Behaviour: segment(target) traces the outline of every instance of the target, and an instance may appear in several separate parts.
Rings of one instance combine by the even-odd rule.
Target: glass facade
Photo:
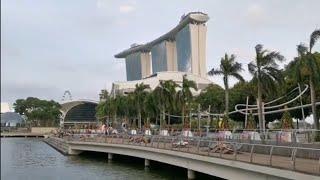
[[[151,51],[152,57],[152,65],[153,73],[155,73],[163,71],[167,71],[167,65],[166,46],[165,41],[162,42],[152,47]]]
[[[136,80],[140,80],[142,77],[141,61],[141,57],[140,53],[133,53],[135,54],[131,54],[126,57],[126,66],[127,80],[129,81]]]
[[[177,57],[178,71],[187,72],[191,72],[191,64],[192,66],[191,59],[191,37],[189,24],[182,29],[182,30],[177,33],[176,37],[176,41]]]
[[[95,116],[96,112],[96,108],[97,104],[89,103],[85,103],[76,106],[69,110],[66,115],[64,121],[66,122],[70,122],[74,121],[79,122],[94,122],[97,120]]]

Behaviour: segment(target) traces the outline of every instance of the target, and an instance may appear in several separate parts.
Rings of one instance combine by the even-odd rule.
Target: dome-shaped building
[[[25,120],[22,116],[17,113],[13,112],[5,112],[7,113],[2,113],[1,116],[1,127],[15,127],[20,126],[24,124],[25,124]]]

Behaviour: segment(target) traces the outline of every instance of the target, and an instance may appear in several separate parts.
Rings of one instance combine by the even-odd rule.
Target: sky
[[[115,59],[113,55],[127,48],[134,43],[145,43],[153,40],[167,32],[177,25],[181,16],[191,11],[202,11],[209,15],[207,38],[207,70],[219,66],[220,60],[224,53],[235,54],[238,62],[242,62],[244,70],[242,74],[246,80],[252,79],[247,70],[247,64],[254,59],[255,52],[254,48],[256,44],[263,44],[266,49],[278,51],[286,57],[286,65],[296,54],[296,45],[302,42],[308,43],[311,32],[320,26],[320,0],[301,1],[295,0],[243,0],[239,1],[223,0],[163,0],[159,1],[141,0],[132,1],[126,0],[1,0],[1,102],[13,103],[17,98],[25,98],[30,96],[60,101],[65,91],[70,91],[74,99],[98,99],[98,95],[101,89],[111,89],[112,81],[126,81],[125,64],[123,59]],[[222,77],[209,77],[213,82],[222,86]],[[320,42],[315,47],[316,51],[320,49]],[[232,79],[231,85],[236,82]]]

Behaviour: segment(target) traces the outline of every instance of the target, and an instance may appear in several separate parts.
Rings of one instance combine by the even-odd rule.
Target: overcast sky
[[[219,65],[220,59],[225,52],[236,54],[238,61],[242,63],[245,69],[254,56],[254,46],[260,42],[268,49],[280,51],[286,58],[288,63],[296,54],[296,45],[302,42],[308,42],[310,33],[315,29],[320,27],[320,0],[301,1],[287,0],[267,0],[263,1],[251,0],[232,1],[222,0],[163,0],[159,1],[141,0],[134,1],[84,0],[1,0],[1,101],[13,103],[17,98],[24,98],[32,96],[60,101],[65,90],[70,90],[74,99],[98,99],[98,92],[104,88],[110,89],[113,81],[126,81],[125,66],[124,61],[113,57],[118,52],[127,48],[133,43],[144,43],[152,40],[167,32],[177,25],[182,14],[192,11],[203,11],[209,15],[207,43],[207,66],[208,70]],[[209,78],[214,82],[223,85],[220,77]],[[251,77],[246,70],[243,74],[248,81]],[[315,48],[319,50],[319,43]]]

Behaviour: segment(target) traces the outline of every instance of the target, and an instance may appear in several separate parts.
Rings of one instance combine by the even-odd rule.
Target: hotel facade
[[[207,28],[206,23],[209,19],[208,15],[200,12],[192,12],[181,17],[179,24],[167,33],[148,43],[139,45],[138,44],[134,44],[129,48],[115,55],[116,58],[125,58],[127,81],[123,82],[114,82],[112,88],[112,94],[124,94],[132,92],[134,89],[136,84],[144,83],[149,85],[153,89],[157,87],[160,81],[165,80],[172,80],[179,84],[182,82],[182,78],[185,74],[188,79],[195,81],[199,90],[195,94],[199,93],[203,89],[213,82],[207,79],[206,54],[206,44]]]

